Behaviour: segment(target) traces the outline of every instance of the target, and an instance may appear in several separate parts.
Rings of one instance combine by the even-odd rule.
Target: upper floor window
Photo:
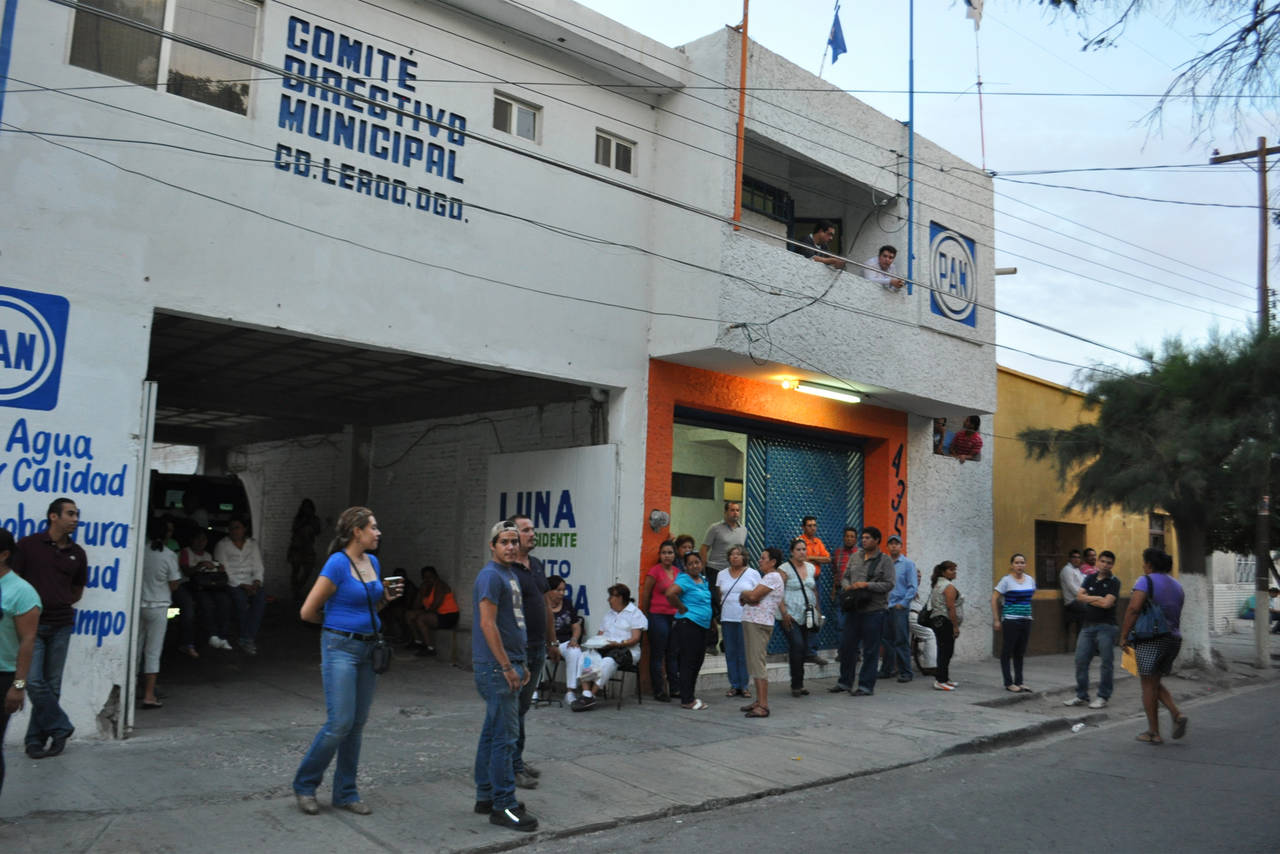
[[[500,95],[495,94],[493,109],[493,127],[497,130],[511,134],[534,142],[538,141],[541,108],[531,104]]]
[[[76,11],[69,54],[71,64],[143,86],[161,87],[174,94],[244,115],[248,112],[250,66],[101,17],[88,11]],[[247,57],[255,54],[260,3],[243,0],[81,0],[81,5],[100,9]]]
[[[619,170],[629,174],[633,174],[633,161],[634,143],[597,130],[595,148],[595,162],[599,165]]]
[[[744,174],[742,181],[742,209],[753,211],[783,223],[791,223],[794,218],[794,202],[791,196],[785,191]]]

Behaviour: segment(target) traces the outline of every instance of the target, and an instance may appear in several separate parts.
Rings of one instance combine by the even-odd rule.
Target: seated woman
[[[193,596],[203,632],[207,637],[208,645],[216,649],[231,650],[231,645],[227,639],[230,635],[230,619],[232,604],[227,574],[207,549],[208,536],[204,529],[196,529],[191,535],[190,544],[180,552],[178,557],[180,568],[188,580],[187,586]],[[194,658],[194,649],[183,651]]]
[[[423,566],[420,572],[422,581],[420,592],[421,609],[410,610],[405,616],[417,650],[415,657],[435,656],[434,631],[452,629],[457,626],[459,619],[459,607],[450,586],[440,578],[434,566]]]
[[[567,596],[567,585],[563,577],[553,575],[548,580],[548,590],[546,597],[553,618],[556,643],[549,651],[549,661],[564,660],[566,669],[565,679],[566,689],[565,701],[571,704],[576,701],[583,653],[580,643],[584,624]]]
[[[623,584],[616,584],[608,588],[610,610],[605,613],[589,654],[590,666],[580,676],[582,696],[570,705],[573,711],[580,712],[594,708],[597,702],[595,695],[597,685],[608,682],[617,671],[619,662],[635,665],[641,657],[640,644],[643,631],[648,627],[648,620],[632,599],[629,587]]]

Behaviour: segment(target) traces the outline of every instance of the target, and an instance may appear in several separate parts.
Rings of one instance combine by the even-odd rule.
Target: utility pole
[[[1262,478],[1258,501],[1255,537],[1255,577],[1254,612],[1256,668],[1267,669],[1270,665],[1268,634],[1270,628],[1269,611],[1270,519],[1271,515],[1269,486],[1271,466],[1271,452],[1267,447],[1262,464]],[[1265,137],[1259,137],[1257,150],[1210,157],[1210,164],[1247,160],[1256,157],[1259,186],[1259,200],[1258,309],[1259,315],[1258,342],[1265,342],[1269,335],[1270,319],[1270,305],[1268,285],[1268,227],[1267,156],[1280,153],[1280,146],[1267,148]]]

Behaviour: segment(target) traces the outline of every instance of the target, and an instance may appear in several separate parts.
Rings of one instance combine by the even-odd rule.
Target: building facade
[[[749,49],[742,229],[726,222],[733,208],[740,36],[727,29],[680,48],[663,46],[571,2],[394,0],[381,6],[322,0],[299,6],[265,0],[183,0],[77,9],[57,0],[5,0],[0,55],[9,82],[0,102],[0,307],[7,346],[0,400],[0,518],[20,535],[37,529],[49,500],[66,493],[80,504],[91,571],[68,663],[65,703],[80,732],[122,736],[131,725],[140,552],[152,442],[200,446],[206,471],[241,476],[281,613],[291,609],[285,556],[293,512],[308,497],[328,520],[356,502],[373,507],[384,531],[384,567],[438,566],[469,615],[469,578],[488,555],[482,532],[499,513],[530,512],[544,535],[538,547],[588,607],[600,608],[612,580],[635,583],[671,530],[651,530],[649,511],[691,508],[677,523],[706,530],[706,502],[742,493],[753,545],[774,544],[816,506],[829,544],[849,522],[902,533],[922,570],[945,558],[972,568],[970,600],[979,604],[991,555],[991,461],[964,465],[932,453],[932,420],[995,410],[991,181],[968,164],[919,137],[912,284],[893,294],[849,269],[841,274],[787,249],[824,218],[838,225],[837,253],[861,260],[891,242],[906,273],[906,130],[755,43]],[[857,391],[858,405],[802,396],[783,381]],[[961,637],[960,656],[984,655],[985,639]],[[711,475],[678,470],[719,452]]]

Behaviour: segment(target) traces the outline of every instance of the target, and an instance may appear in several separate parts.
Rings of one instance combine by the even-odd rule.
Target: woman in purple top
[[[1158,703],[1163,703],[1173,717],[1172,738],[1179,739],[1185,735],[1188,718],[1180,712],[1168,690],[1161,684],[1162,676],[1169,675],[1181,647],[1180,618],[1184,600],[1183,587],[1168,574],[1172,568],[1172,558],[1161,549],[1149,548],[1143,551],[1143,576],[1135,584],[1124,619],[1121,635],[1126,650],[1133,646],[1142,687],[1142,701],[1148,724],[1148,729],[1137,736],[1137,740],[1151,744],[1163,744],[1159,729]],[[1145,640],[1134,640],[1130,634],[1148,598],[1162,611],[1170,630],[1170,634]]]

